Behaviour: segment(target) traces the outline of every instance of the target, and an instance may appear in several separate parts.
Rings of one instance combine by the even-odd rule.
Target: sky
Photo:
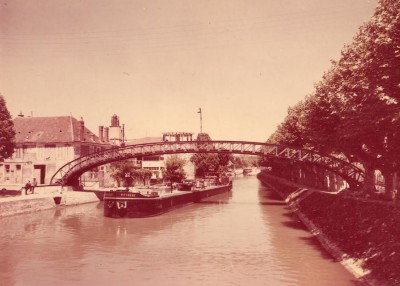
[[[26,116],[60,116],[71,115],[78,119],[83,118],[87,127],[96,133],[99,125],[109,126],[112,114],[118,114],[129,139],[156,136],[172,131],[200,132],[200,118],[197,109],[202,108],[203,130],[216,140],[266,141],[285,117],[288,109],[313,91],[314,85],[330,67],[330,60],[339,59],[343,45],[350,42],[360,26],[371,18],[378,0],[201,0],[34,0],[0,0],[0,91],[13,118],[21,112]]]

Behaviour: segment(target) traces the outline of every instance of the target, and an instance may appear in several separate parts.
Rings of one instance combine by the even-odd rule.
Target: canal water
[[[232,193],[216,196],[203,203],[188,205],[156,217],[137,219],[113,219],[103,217],[103,203],[96,203],[9,217],[0,219],[0,285],[133,285],[308,285],[356,285],[355,280],[343,267],[322,250],[315,240],[291,214],[273,192],[263,187],[254,176],[235,179]]]

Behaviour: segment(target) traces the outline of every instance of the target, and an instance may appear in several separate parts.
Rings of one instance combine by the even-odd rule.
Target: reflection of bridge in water
[[[195,153],[219,153],[240,154],[261,156],[269,158],[289,159],[295,161],[305,162],[320,166],[339,175],[351,185],[358,185],[363,181],[364,175],[363,171],[352,164],[334,157],[328,155],[324,155],[310,150],[299,149],[273,144],[255,142],[235,141],[176,141],[172,142],[164,141],[163,142],[151,143],[125,146],[112,148],[80,157],[62,166],[52,177],[50,184],[54,184],[68,186],[75,186],[79,185],[79,177],[84,173],[94,168],[108,163],[130,159],[144,156],[170,154]]]

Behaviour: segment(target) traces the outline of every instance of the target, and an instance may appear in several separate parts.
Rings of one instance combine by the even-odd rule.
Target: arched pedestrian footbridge
[[[80,157],[62,166],[52,177],[50,184],[56,185],[73,186],[78,185],[80,176],[84,173],[94,168],[108,163],[146,156],[169,154],[196,153],[220,153],[241,154],[262,156],[272,158],[287,159],[297,161],[306,162],[321,166],[339,175],[351,185],[359,185],[363,182],[364,176],[363,171],[352,164],[334,157],[317,153],[309,150],[298,149],[285,146],[265,143],[238,141],[176,141],[172,142],[164,141],[163,142],[151,143],[125,146],[112,148]]]

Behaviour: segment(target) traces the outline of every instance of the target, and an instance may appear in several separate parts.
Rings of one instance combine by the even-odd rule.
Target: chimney
[[[79,130],[80,134],[79,132],[80,136],[79,134],[80,141],[84,141],[84,122],[82,116],[81,119],[79,122]]]
[[[104,141],[108,143],[109,141],[109,129],[110,128],[106,127],[104,129]]]
[[[103,126],[99,126],[99,139],[102,143],[104,140],[104,135],[103,137],[104,133],[104,128]]]

